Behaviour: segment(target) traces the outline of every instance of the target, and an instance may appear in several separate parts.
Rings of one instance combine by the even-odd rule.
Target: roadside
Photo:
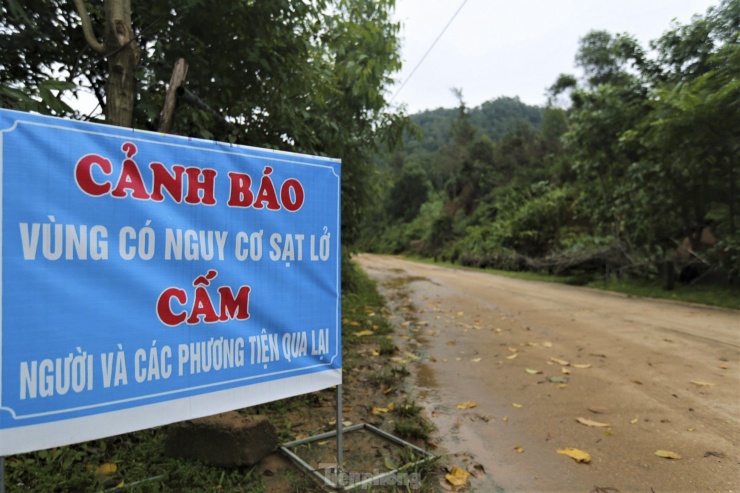
[[[414,372],[418,398],[436,427],[440,446],[451,453],[469,454],[487,474],[482,480],[471,480],[472,491],[654,492],[685,491],[735,491],[740,471],[740,432],[737,423],[740,412],[740,312],[688,304],[640,299],[582,288],[499,277],[487,274],[419,264],[392,257],[361,255],[356,260],[382,284],[396,278],[414,279],[408,286],[408,304],[415,307],[420,360]],[[576,449],[590,454],[590,463],[578,462],[565,454]]]

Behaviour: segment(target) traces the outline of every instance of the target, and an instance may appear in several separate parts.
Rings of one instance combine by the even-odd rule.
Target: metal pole
[[[337,444],[337,472],[339,473],[343,466],[343,427],[342,420],[343,422],[342,413],[342,386],[340,383],[337,387],[336,399],[337,401],[336,406],[337,410],[336,412],[337,430],[336,434]]]
[[[4,472],[5,460],[3,456],[0,456],[0,493],[4,493],[5,491],[5,477]]]

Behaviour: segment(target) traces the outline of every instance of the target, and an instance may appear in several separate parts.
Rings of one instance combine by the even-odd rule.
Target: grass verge
[[[7,457],[5,461],[5,491],[9,493],[31,492],[60,493],[105,492],[133,492],[142,493],[179,492],[183,493],[208,492],[264,493],[271,478],[263,476],[257,466],[227,470],[192,461],[170,458],[164,455],[167,426],[77,444]],[[391,338],[394,329],[385,315],[385,301],[374,282],[355,264],[349,264],[343,273],[349,290],[343,293],[342,305],[343,361],[345,399],[352,400],[353,380],[374,383],[378,393],[386,400],[399,386],[399,382],[410,373],[403,367],[392,367],[387,358],[397,350]],[[333,414],[334,390],[328,389],[321,392],[297,396],[242,410],[246,414],[268,415],[278,430],[281,443],[328,430],[323,427]],[[421,416],[407,416],[400,427],[405,437],[424,439],[430,431],[429,425],[421,421]],[[285,491],[313,492],[322,490],[315,482],[299,472],[290,469],[287,473],[289,486]],[[353,408],[367,408],[366,397],[356,396]],[[361,393],[366,393],[367,384],[357,383]],[[374,360],[375,368],[367,363]]]
[[[740,289],[728,286],[700,284],[677,284],[674,290],[665,290],[659,283],[634,279],[617,280],[613,278],[608,280],[592,280],[583,276],[560,276],[534,272],[515,272],[464,266],[448,262],[436,262],[432,259],[407,255],[406,259],[420,263],[473,271],[483,272],[505,277],[534,281],[567,284],[620,293],[630,296],[652,298],[694,303],[740,310]]]

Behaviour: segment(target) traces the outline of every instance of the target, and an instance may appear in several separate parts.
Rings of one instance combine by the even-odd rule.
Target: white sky
[[[463,99],[470,108],[501,96],[518,97],[528,105],[545,105],[545,91],[561,73],[576,74],[574,61],[579,39],[592,30],[606,30],[614,34],[626,32],[636,37],[644,48],[648,49],[648,41],[658,38],[670,27],[673,18],[683,24],[689,23],[694,14],[704,15],[708,7],[718,5],[720,0],[469,0],[429,54],[399,93],[399,89],[464,0],[397,0],[395,19],[401,22],[403,70],[394,76],[398,82],[391,90],[394,105],[406,103],[409,114],[429,109],[457,107],[457,100],[451,91],[452,87],[463,89]]]

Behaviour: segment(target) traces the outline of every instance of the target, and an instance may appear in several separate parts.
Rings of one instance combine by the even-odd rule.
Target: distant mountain
[[[530,124],[534,129],[538,129],[541,123],[543,108],[527,105],[521,102],[518,97],[500,97],[469,110],[471,122],[481,132],[489,136],[494,142],[498,142],[505,134],[523,122]],[[437,151],[448,142],[451,123],[457,116],[458,108],[439,108],[410,115],[411,120],[420,127],[423,134],[421,141],[414,139],[408,140],[406,144],[407,152],[423,151],[432,152]]]

